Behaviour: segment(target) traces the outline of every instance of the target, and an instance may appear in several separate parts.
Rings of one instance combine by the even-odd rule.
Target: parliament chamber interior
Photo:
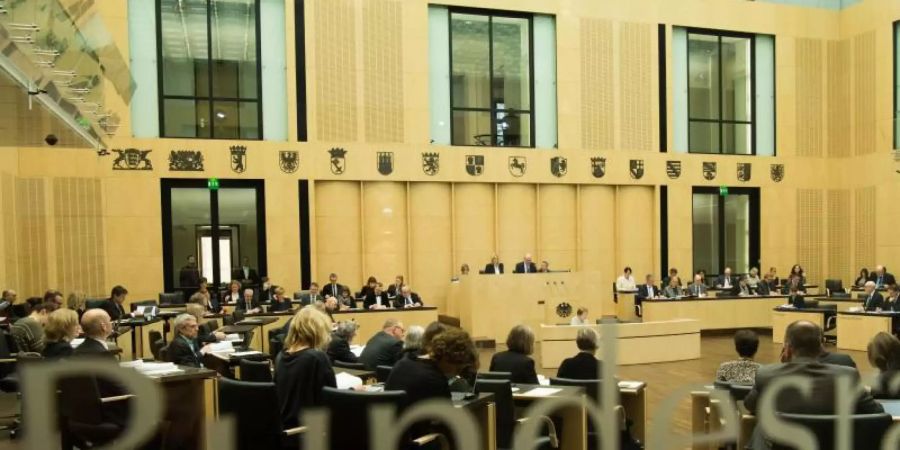
[[[900,449],[900,207],[900,1],[884,0],[0,0],[0,449],[186,449],[429,450]]]

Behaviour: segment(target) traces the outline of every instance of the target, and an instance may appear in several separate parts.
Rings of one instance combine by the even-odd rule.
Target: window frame
[[[900,74],[897,67],[900,57],[897,50],[900,49],[900,42],[898,42],[898,32],[900,32],[900,20],[897,20],[892,23],[892,47],[893,51],[892,66],[892,89],[893,97],[892,102],[893,106],[892,129],[893,139],[892,146],[894,151],[900,151],[900,134],[897,129],[897,123],[900,118],[900,104],[898,104],[898,95],[900,95],[897,88]]]
[[[728,187],[728,196],[735,195],[747,195],[749,200],[749,235],[748,268],[760,267],[761,232],[760,189],[748,187]],[[693,206],[693,197],[698,194],[709,195],[716,195],[718,199],[718,229],[719,233],[718,254],[714,256],[718,261],[719,266],[723,271],[726,266],[726,237],[727,230],[725,216],[725,200],[727,196],[721,196],[719,187],[707,186],[693,186],[691,193],[692,206],[691,211],[692,219],[691,224],[693,236],[693,228],[695,221],[695,212]],[[710,268],[696,267],[695,257],[692,250],[692,265],[695,272],[700,269],[707,270],[707,275],[711,275]]]
[[[757,143],[756,128],[757,124],[756,109],[756,37],[755,33],[738,32],[734,31],[692,27],[685,27],[686,33],[686,53],[687,87],[688,91],[687,100],[687,110],[685,114],[687,120],[688,154],[714,155],[757,156]],[[699,35],[713,36],[717,37],[719,50],[718,67],[717,73],[719,90],[718,95],[718,119],[691,119],[690,72],[690,42],[692,34]],[[721,49],[723,37],[747,38],[750,42],[750,122],[722,119],[723,105],[722,64]],[[693,151],[691,143],[691,122],[718,124],[719,135],[718,152],[709,152]],[[726,125],[749,125],[750,129],[751,143],[750,153],[727,153],[723,152],[724,133],[722,128]]]
[[[255,9],[255,21],[256,81],[257,96],[255,100],[225,97],[214,97],[213,92],[213,79],[212,36],[212,14],[210,0],[205,0],[207,10],[206,19],[208,79],[209,95],[204,97],[199,96],[165,95],[162,20],[162,0],[155,0],[157,51],[157,89],[159,124],[159,137],[167,139],[207,139],[230,140],[264,140],[263,119],[263,107],[261,35],[261,0],[253,0]],[[195,102],[206,100],[209,104],[208,116],[210,121],[209,137],[199,137],[199,120],[195,126],[197,136],[190,137],[174,136],[166,136],[165,131],[165,102],[169,100],[193,100],[195,104],[195,111],[199,110]],[[215,102],[233,102],[238,104],[238,127],[240,131],[240,105],[246,103],[255,103],[257,107],[257,123],[258,137],[254,139],[239,137],[216,137],[213,123]]]
[[[465,7],[448,7],[448,48],[450,91],[449,96],[450,119],[449,123],[450,133],[450,145],[461,147],[491,147],[514,148],[536,148],[534,69],[534,14],[530,13],[513,11]],[[505,146],[498,146],[496,133],[497,113],[508,110],[499,110],[494,107],[493,99],[489,100],[490,108],[454,107],[453,68],[453,14],[464,14],[488,16],[489,56],[489,66],[491,93],[493,89],[494,74],[493,43],[493,17],[498,17],[528,19],[528,36],[529,62],[528,66],[529,76],[529,101],[530,109],[517,111],[529,114],[530,140],[529,145]],[[454,131],[454,123],[453,116],[455,111],[474,112],[486,112],[490,114],[491,126],[491,136],[490,145],[468,144],[453,143]]]

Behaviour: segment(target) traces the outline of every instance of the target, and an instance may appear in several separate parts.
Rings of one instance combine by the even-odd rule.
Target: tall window
[[[754,66],[755,36],[751,34],[689,30],[687,35],[688,117],[688,148],[692,153],[755,154],[754,124],[755,118],[755,70]]]
[[[759,264],[759,194],[757,188],[728,188],[725,192],[718,188],[694,187],[693,193],[693,262],[695,270],[703,269],[708,274],[718,274],[723,272],[725,267],[731,267],[734,273],[748,273],[750,268]]]
[[[504,13],[486,13],[476,10],[450,9],[451,123],[452,145],[477,145],[533,147],[534,116],[533,112],[532,19],[531,15],[516,15]]]
[[[259,54],[259,0],[158,0],[158,21],[160,105],[160,135],[164,137],[232,139],[262,139],[261,92]]]
[[[895,21],[893,30],[894,34],[893,40],[894,60],[893,76],[894,84],[894,112],[893,116],[894,124],[894,150],[900,150],[900,21]]]

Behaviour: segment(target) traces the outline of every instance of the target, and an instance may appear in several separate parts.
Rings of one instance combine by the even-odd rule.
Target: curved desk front
[[[767,328],[772,327],[772,309],[787,302],[787,296],[749,296],[747,297],[713,297],[670,299],[647,299],[642,302],[643,318],[644,322],[661,322],[679,319],[695,319],[699,321],[700,330],[733,329],[746,328]]]

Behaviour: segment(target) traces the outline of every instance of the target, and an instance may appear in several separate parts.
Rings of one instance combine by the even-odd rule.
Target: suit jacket
[[[377,303],[376,295],[372,291],[365,297],[363,305],[364,309],[369,309],[372,305],[376,305]],[[381,300],[381,304],[386,307],[389,307],[393,305],[393,301],[388,299],[388,295],[385,291],[380,294]]]
[[[813,388],[811,394],[806,397],[802,396],[796,391],[784,390],[778,393],[776,400],[776,411],[785,413],[804,414],[834,414],[836,405],[835,386],[838,377],[849,377],[855,382],[859,382],[859,373],[854,369],[846,367],[822,363],[812,358],[795,358],[793,362],[774,364],[760,367],[757,372],[754,387],[744,400],[744,404],[751,413],[755,413],[758,399],[772,380],[786,376],[799,376],[808,377],[812,382]],[[876,402],[869,393],[863,391],[856,399],[853,414],[870,414],[883,412],[882,406]]]
[[[301,295],[300,301],[303,306],[305,306],[324,301],[324,297],[320,294],[313,295],[309,293],[306,293]]]
[[[753,291],[758,295],[769,295],[770,293],[770,287],[768,283],[760,281],[757,285]]]
[[[114,360],[115,360],[115,356],[111,353],[98,341],[92,338],[86,338],[79,346],[74,349],[73,354],[79,356],[99,356]]]
[[[726,276],[723,274],[717,277],[715,284],[716,287],[723,286],[725,282]],[[730,286],[733,287],[737,285],[736,277],[730,276],[728,277]]]
[[[857,368],[856,364],[850,356],[846,354],[826,351],[821,354],[818,359],[820,363]]]
[[[495,269],[493,264],[489,263],[485,266],[483,273],[486,274],[496,274]],[[503,274],[504,272],[504,267],[503,263],[499,263],[498,265],[499,270],[499,274]]]
[[[635,300],[636,304],[640,304],[641,301],[645,299],[650,297],[650,293],[647,284],[643,284],[638,286],[638,290],[635,296]],[[658,287],[650,285],[653,289],[653,295],[658,296],[662,294]]]
[[[403,285],[401,285],[391,284],[386,291],[389,297],[393,297],[398,296]]]
[[[365,347],[358,360],[365,365],[367,369],[374,370],[379,365],[393,366],[399,358],[402,350],[403,342],[391,335],[383,331],[379,331],[366,343]]]
[[[108,313],[112,321],[118,320],[122,318],[127,315],[125,312],[123,307],[112,299],[110,298],[101,304],[100,308],[104,310]]]
[[[789,297],[788,302],[796,308],[801,309],[806,307],[806,305],[805,300],[803,296],[798,294],[799,295],[794,295]]]
[[[56,341],[52,342],[47,342],[41,355],[46,359],[53,359],[69,357],[74,353],[74,350],[69,342],[65,341]]]
[[[896,298],[885,298],[882,308],[885,310],[896,311],[900,311],[900,297]]]
[[[325,297],[332,296],[338,298],[341,296],[341,292],[344,286],[336,282],[334,286],[330,283],[323,286],[321,292],[322,296]]]
[[[674,298],[679,296],[682,295],[682,290],[680,287],[676,286],[677,287],[666,286],[664,290],[664,293],[666,297],[670,298]]]
[[[894,275],[889,273],[885,272],[882,278],[882,282],[878,287],[886,287],[887,285],[896,284],[896,280]],[[869,280],[874,282],[878,285],[878,278],[877,274],[871,274]]]
[[[200,284],[200,275],[198,267],[194,266],[185,266],[180,269],[179,275],[179,287],[190,287],[197,288]]]
[[[405,298],[399,295],[393,299],[395,308],[404,308],[406,303]],[[424,304],[420,298],[415,292],[410,293],[411,304],[420,303],[422,307]]]
[[[599,370],[602,370],[602,362],[597,359],[594,355],[586,352],[580,352],[576,355],[566,359],[562,362],[558,370],[557,377],[562,378],[585,380],[589,380],[602,379]]]
[[[538,384],[538,379],[535,369],[534,360],[530,357],[521,353],[510,351],[503,351],[496,354],[492,357],[489,370],[497,372],[508,372],[512,374],[511,378],[511,382],[525,384]]]
[[[245,300],[242,296],[238,301],[236,305],[236,310],[243,311],[248,311],[256,308],[260,306],[259,302],[260,301],[256,298],[251,299],[249,306]]]
[[[865,311],[874,311],[878,308],[882,308],[884,303],[883,297],[878,291],[874,291],[870,296],[864,298],[864,307]]]
[[[525,262],[523,261],[516,264],[514,271],[514,273],[525,273]],[[536,265],[531,261],[528,265],[528,272],[529,274],[533,273],[537,273]]]
[[[357,307],[356,304],[356,300],[352,297],[344,297],[340,296],[342,297],[336,297],[337,302],[339,307],[342,306],[346,306],[354,309]]]
[[[290,310],[292,305],[290,300],[286,298],[282,298],[281,303],[273,300],[270,304],[269,309],[270,312],[286,311]]]
[[[349,343],[344,339],[332,333],[332,339],[329,344],[327,350],[327,354],[332,362],[338,361],[352,363],[358,363],[358,358],[350,349]]]
[[[192,340],[195,349],[191,349],[185,337],[181,336],[176,336],[168,346],[168,357],[170,361],[178,365],[182,365],[196,367],[201,367],[200,343],[195,339]]]
[[[222,296],[220,304],[236,304],[242,300],[243,294],[239,292],[236,299],[232,299],[232,294],[229,290],[229,292],[225,292]]]
[[[259,284],[260,278],[256,270],[250,267],[248,273],[249,276],[245,276],[244,272],[243,267],[237,267],[232,270],[232,280],[236,280],[245,281],[249,280],[251,284]]]
[[[691,282],[687,289],[687,294],[693,296],[698,297],[707,293],[707,287],[702,283],[698,285]]]

